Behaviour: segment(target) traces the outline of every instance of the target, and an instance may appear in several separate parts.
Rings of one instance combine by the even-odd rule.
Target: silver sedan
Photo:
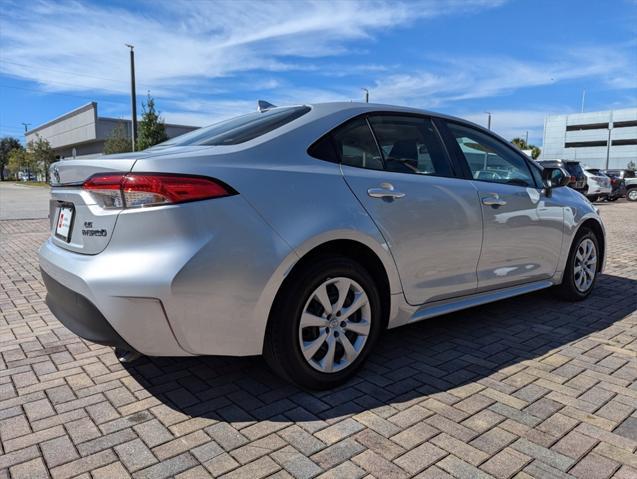
[[[152,356],[221,355],[262,355],[281,376],[306,388],[330,388],[348,379],[364,361],[385,328],[392,328],[458,310],[550,287],[568,300],[581,300],[589,296],[606,255],[604,226],[596,210],[581,194],[564,186],[570,178],[559,168],[541,168],[506,141],[483,128],[459,119],[416,109],[360,103],[333,103],[284,107],[269,107],[183,135],[141,152],[90,159],[63,160],[52,165],[51,236],[41,248],[39,258],[50,310],[70,330],[90,341]]]

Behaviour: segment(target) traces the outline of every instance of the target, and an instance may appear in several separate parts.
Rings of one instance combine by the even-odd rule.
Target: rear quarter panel
[[[348,188],[341,174],[339,165],[310,158],[304,150],[312,141],[290,142],[289,138],[282,137],[254,147],[222,154],[214,147],[202,147],[200,152],[176,159],[162,158],[140,159],[132,171],[157,171],[203,175],[219,179],[234,188],[252,211],[245,211],[237,218],[221,218],[219,224],[208,224],[210,230],[230,228],[224,235],[225,242],[210,243],[198,250],[174,279],[170,301],[179,307],[166,306],[169,320],[181,323],[175,326],[177,338],[188,336],[187,344],[180,344],[189,351],[200,354],[224,354],[243,355],[260,353],[270,308],[282,281],[299,259],[314,248],[326,242],[337,239],[350,239],[364,244],[374,251],[385,266],[392,294],[402,290],[391,254],[376,226]],[[228,351],[231,342],[226,342],[227,347],[214,340],[215,317],[221,317],[219,324],[231,324],[233,334],[246,335],[246,326],[250,331],[251,340]],[[243,257],[242,261],[224,262],[224,255],[237,259]],[[252,215],[258,217],[264,227],[258,226]],[[254,222],[254,227],[246,228],[243,222]],[[267,257],[267,267],[263,268],[263,257]],[[200,331],[199,336],[186,331]]]

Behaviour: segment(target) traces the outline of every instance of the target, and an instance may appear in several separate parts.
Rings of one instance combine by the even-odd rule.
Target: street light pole
[[[26,134],[28,130],[28,126],[30,126],[30,123],[21,122],[24,127],[25,139],[25,143],[26,141]],[[28,165],[27,167],[27,181],[30,181],[31,177],[30,167]]]
[[[585,97],[586,91],[584,88],[582,91],[581,108],[581,113],[585,112],[584,111]]]
[[[132,151],[136,151],[137,124],[136,103],[135,73],[134,52],[134,46],[130,44],[125,44],[130,50],[130,63],[131,85],[131,135]]]
[[[369,90],[366,88],[361,88],[365,93],[365,103],[369,103]]]
[[[491,130],[491,117],[492,113],[488,111],[486,111],[484,112],[488,114],[488,122],[487,126],[488,130]]]

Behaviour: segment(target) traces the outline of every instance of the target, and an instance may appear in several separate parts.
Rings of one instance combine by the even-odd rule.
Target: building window
[[[616,140],[612,140],[611,144],[613,145],[611,146],[630,145],[637,145],[637,139],[620,139]]]
[[[568,142],[564,144],[565,148],[589,147],[596,147],[607,146],[607,142],[608,141],[605,140],[601,141],[588,141],[572,142]]]
[[[633,127],[637,126],[637,120],[630,120],[628,121],[621,121],[613,122],[613,127],[616,128],[629,127]]]
[[[569,125],[566,126],[566,131],[572,131],[589,130],[604,129],[608,129],[610,123],[590,123],[592,124]]]

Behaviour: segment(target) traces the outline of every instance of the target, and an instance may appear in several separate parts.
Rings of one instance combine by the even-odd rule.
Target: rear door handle
[[[498,197],[498,195],[494,195],[490,196],[486,196],[481,199],[483,205],[488,206],[494,207],[498,207],[506,205],[507,203],[506,201]]]
[[[395,190],[392,184],[388,183],[382,183],[379,188],[370,188],[367,190],[370,197],[375,198],[381,198],[397,199],[405,197],[405,193]]]

